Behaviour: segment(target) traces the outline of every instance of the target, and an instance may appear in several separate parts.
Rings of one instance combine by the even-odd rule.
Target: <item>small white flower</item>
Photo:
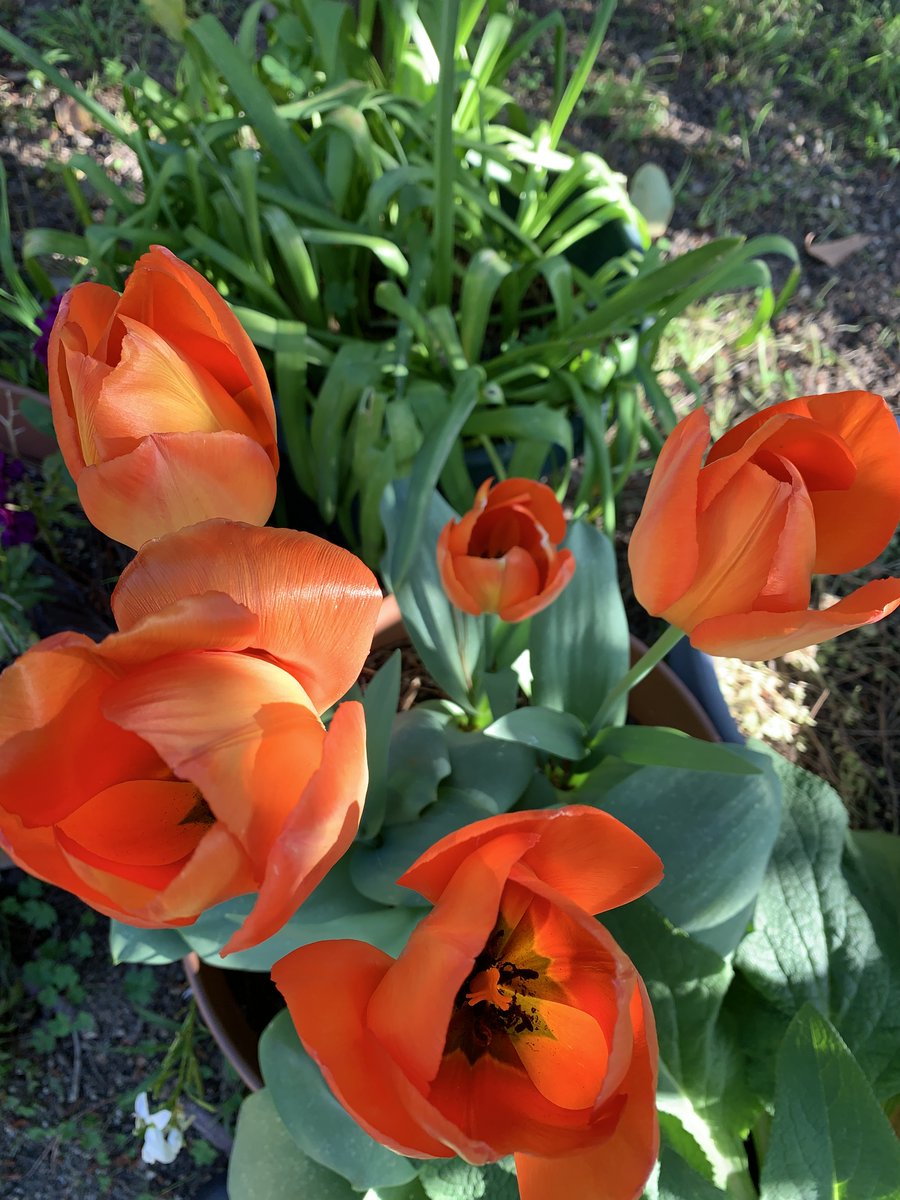
[[[149,1164],[161,1163],[166,1164],[172,1163],[184,1145],[182,1129],[187,1124],[177,1107],[174,1116],[170,1109],[163,1109],[150,1113],[147,1092],[140,1092],[135,1100],[135,1133],[143,1132],[144,1142],[141,1153],[143,1161]]]

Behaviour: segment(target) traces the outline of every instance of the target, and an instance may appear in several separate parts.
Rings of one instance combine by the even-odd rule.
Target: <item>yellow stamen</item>
[[[507,991],[499,987],[500,973],[498,967],[494,966],[476,974],[470,981],[471,990],[466,994],[466,1001],[472,1006],[482,1001],[486,1001],[502,1011],[508,1010],[512,1001]]]

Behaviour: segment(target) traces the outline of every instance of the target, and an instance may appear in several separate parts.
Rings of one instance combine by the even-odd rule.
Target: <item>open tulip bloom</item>
[[[658,1137],[655,1103],[656,1045],[653,1018],[645,990],[630,961],[592,915],[631,901],[656,885],[663,874],[659,859],[641,839],[608,815],[591,808],[569,807],[552,811],[503,815],[469,826],[433,845],[399,880],[435,903],[397,959],[358,941],[319,942],[299,949],[272,968],[301,1038],[341,1102],[373,1137],[402,1154],[427,1158],[460,1155],[471,1163],[488,1163],[514,1153],[521,1200],[636,1200],[656,1160]]]
[[[276,932],[349,845],[358,825],[366,788],[365,726],[359,703],[339,707],[327,731],[319,718],[354,682],[369,648],[382,594],[369,570],[351,554],[310,535],[212,520],[149,543],[123,573],[111,603],[120,630],[97,644],[81,634],[58,634],[34,646],[0,677],[0,843],[17,863],[39,877],[72,891],[98,910],[135,926],[184,926],[217,902],[245,893],[259,892],[253,911],[229,944],[232,950],[250,946]]]

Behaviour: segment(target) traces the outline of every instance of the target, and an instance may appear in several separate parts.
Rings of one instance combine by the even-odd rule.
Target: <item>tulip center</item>
[[[502,958],[498,953],[508,935],[502,928],[496,930],[474,962],[472,971],[457,994],[454,1019],[451,1024],[452,1040],[472,1062],[489,1048],[491,1053],[506,1056],[499,1043],[517,1034],[532,1034],[539,1030],[542,1023],[538,1010],[538,1003],[529,991],[540,978],[540,971]]]
[[[216,819],[209,805],[199,790],[195,789],[193,802],[192,806],[179,821],[179,825],[197,824],[206,826],[214,824]]]

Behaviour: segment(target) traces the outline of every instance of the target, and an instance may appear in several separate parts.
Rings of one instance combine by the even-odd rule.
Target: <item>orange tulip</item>
[[[138,260],[121,296],[108,287],[92,283],[79,284],[64,297],[51,334],[48,353],[48,376],[54,423],[61,450],[88,519],[108,536],[136,548],[149,539],[217,516],[264,525],[274,505],[278,462],[273,401],[265,372],[251,341],[226,303],[202,276],[161,246],[155,246]]]
[[[640,838],[609,815],[584,806],[561,809],[507,814],[478,822],[442,839],[416,862],[399,881],[436,903],[396,961],[370,945],[354,941],[321,942],[303,947],[276,963],[271,975],[286,998],[297,1032],[340,1102],[372,1137],[400,1153],[416,1157],[461,1157],[479,1165],[514,1153],[522,1200],[635,1200],[656,1161],[658,1135],[655,1102],[657,1055],[653,1017],[644,987],[631,962],[591,914],[624,904],[654,887],[662,875],[660,860]]]
[[[122,575],[112,601],[120,631],[97,644],[82,635],[65,632],[38,643],[0,676],[0,843],[24,870],[74,893],[99,911],[139,927],[190,925],[209,906],[244,893],[259,892],[254,909],[226,947],[229,952],[253,945],[276,932],[348,847],[357,829],[367,785],[364,718],[359,703],[341,704],[327,731],[319,717],[353,684],[368,651],[382,596],[370,571],[351,554],[309,534],[211,521],[147,543]]]
[[[527,479],[512,478],[491,487],[492,480],[485,481],[478,490],[473,508],[458,521],[446,524],[437,542],[437,561],[445,591],[453,604],[469,614],[496,613],[506,622],[520,621],[544,609],[559,595],[574,574],[575,560],[570,550],[557,548],[566,535],[566,523],[562,508],[550,487]]]
[[[882,397],[863,392],[846,392],[788,400],[746,419],[716,442],[703,462],[710,436],[705,412],[696,409],[680,422],[663,447],[628,551],[635,596],[646,609],[688,633],[693,646],[712,654],[762,660],[816,643],[885,617],[900,604],[900,578],[872,580],[826,610],[809,610],[811,574],[857,570],[879,555],[888,544],[900,518],[900,430]]]

